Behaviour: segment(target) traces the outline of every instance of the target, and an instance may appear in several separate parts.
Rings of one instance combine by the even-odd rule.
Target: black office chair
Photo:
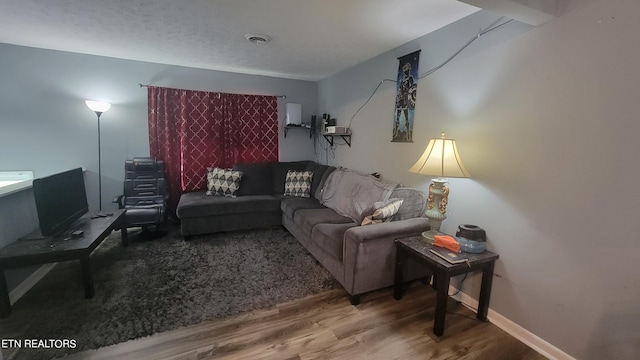
[[[164,173],[164,162],[150,157],[138,157],[125,161],[124,194],[115,198],[113,202],[118,204],[119,208],[127,210],[125,216],[127,228],[136,227],[143,228],[139,235],[144,239],[151,239],[163,236],[167,232],[162,228],[166,221],[165,211],[167,198]]]

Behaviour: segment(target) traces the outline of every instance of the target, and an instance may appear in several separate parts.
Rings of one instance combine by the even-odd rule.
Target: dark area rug
[[[165,237],[151,241],[133,242],[126,248],[121,247],[119,231],[112,233],[91,256],[96,295],[94,299],[85,299],[78,261],[60,263],[41,281],[13,306],[13,315],[0,321],[2,337],[18,339],[74,339],[77,345],[76,349],[21,349],[11,358],[22,359],[45,359],[94,348],[102,347],[204,321],[271,306],[279,303],[301,298],[339,286],[329,273],[282,227],[261,230],[233,232],[197,237],[185,242],[176,228],[171,228]]]

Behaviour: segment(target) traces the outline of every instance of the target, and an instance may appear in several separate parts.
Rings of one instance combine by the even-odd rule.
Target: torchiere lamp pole
[[[101,140],[100,131],[100,118],[102,114],[110,109],[111,105],[110,103],[96,101],[86,100],[85,102],[88,108],[89,108],[96,113],[98,120],[98,170],[99,192],[99,211],[97,216],[101,216],[102,208],[102,202],[101,173],[101,149],[100,138]]]

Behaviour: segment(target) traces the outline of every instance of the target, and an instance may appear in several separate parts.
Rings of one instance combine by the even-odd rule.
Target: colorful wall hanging
[[[399,62],[397,81],[397,90],[393,128],[392,142],[413,142],[412,137],[414,121],[414,115],[417,92],[418,70],[420,50],[398,58]]]

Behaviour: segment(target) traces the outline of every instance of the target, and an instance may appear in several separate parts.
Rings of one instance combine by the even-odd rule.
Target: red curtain
[[[278,161],[278,124],[277,101],[275,96],[242,95],[157,87],[150,87],[148,89],[149,139],[151,156],[164,160],[169,193],[169,214],[173,214],[181,193],[206,189],[206,168],[214,166],[228,168],[237,163],[248,163],[274,161]]]

